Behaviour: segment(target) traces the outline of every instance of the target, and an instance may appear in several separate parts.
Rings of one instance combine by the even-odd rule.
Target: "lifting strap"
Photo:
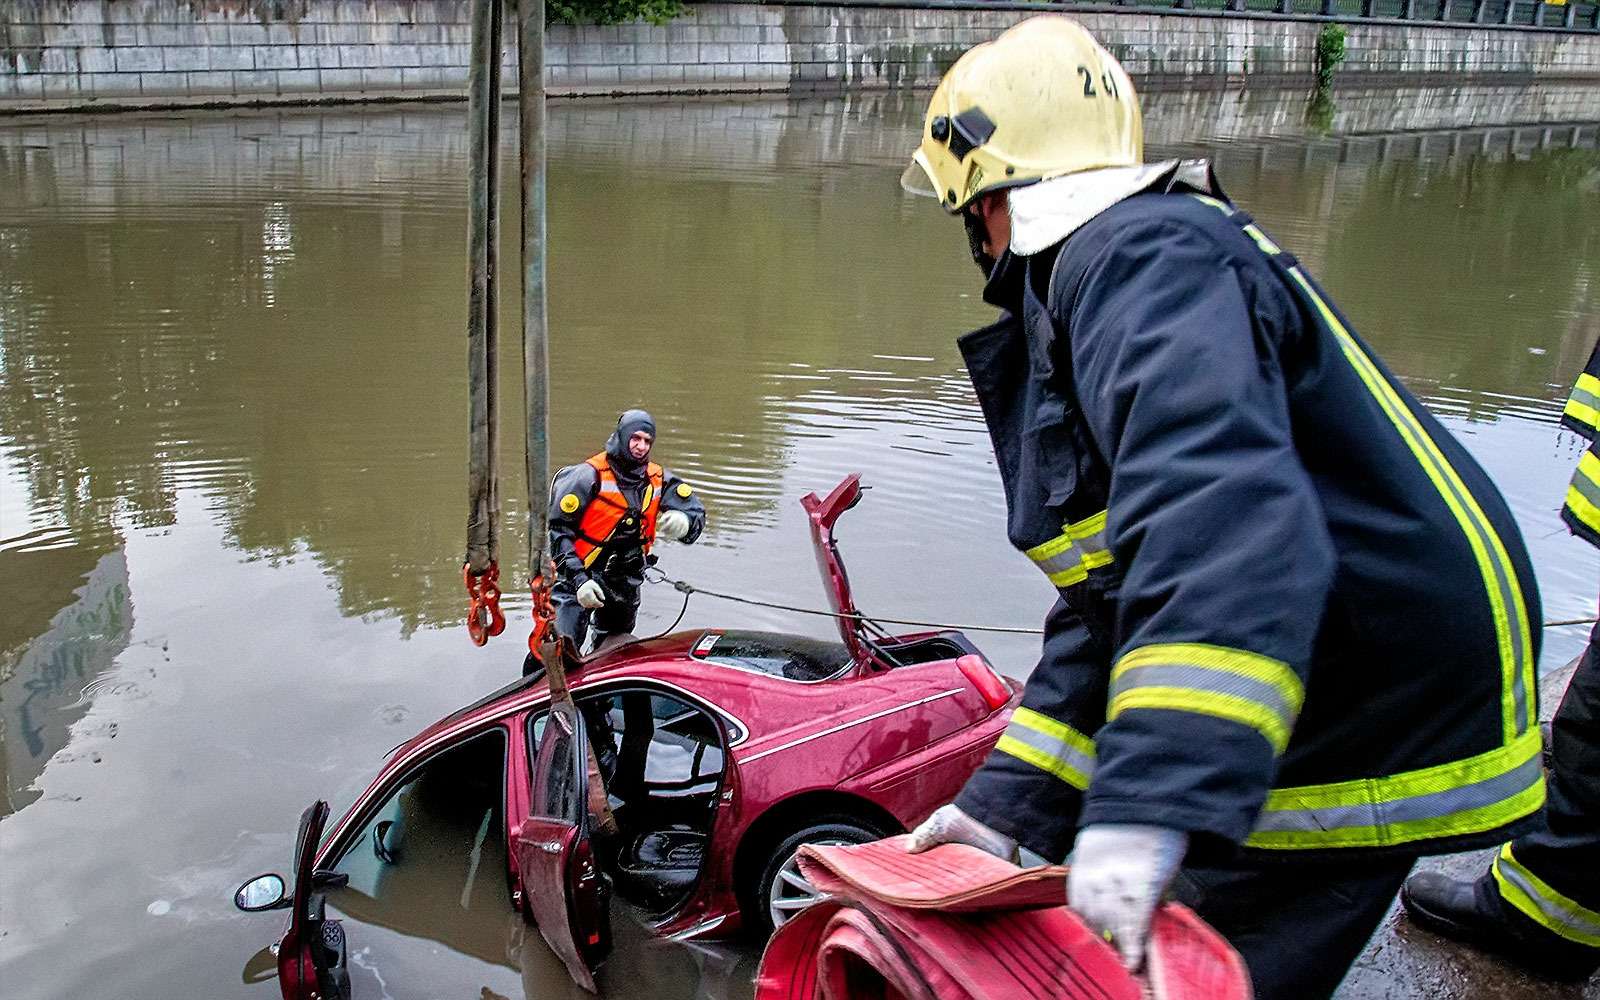
[[[469,430],[469,506],[463,578],[468,597],[468,631],[473,644],[481,646],[506,627],[499,601],[499,526],[497,364],[497,221],[501,34],[503,19],[502,0],[474,0],[469,95],[469,239],[468,372],[470,407]]]

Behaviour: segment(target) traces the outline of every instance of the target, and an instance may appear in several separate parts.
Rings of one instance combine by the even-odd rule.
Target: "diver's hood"
[[[642,478],[649,460],[648,456],[644,461],[635,460],[628,452],[627,443],[633,434],[642,431],[650,434],[653,440],[656,436],[656,424],[651,414],[641,409],[631,409],[621,414],[616,428],[608,439],[605,450],[612,469],[619,479],[630,483]]]

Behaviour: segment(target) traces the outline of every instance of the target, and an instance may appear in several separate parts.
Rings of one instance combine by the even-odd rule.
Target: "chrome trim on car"
[[[669,941],[685,941],[714,930],[725,922],[728,914],[722,914],[710,918],[697,924],[668,936]]]
[[[810,734],[736,760],[740,765],[749,764],[776,753],[796,747],[817,739],[909,709],[917,707],[961,693],[965,688],[957,687],[929,696],[879,711],[816,733]]]

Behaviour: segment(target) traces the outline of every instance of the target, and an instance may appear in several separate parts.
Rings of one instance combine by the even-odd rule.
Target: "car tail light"
[[[1009,702],[1012,693],[1010,688],[983,658],[976,654],[967,654],[958,658],[955,663],[961,672],[977,691],[991,710],[999,709]]]

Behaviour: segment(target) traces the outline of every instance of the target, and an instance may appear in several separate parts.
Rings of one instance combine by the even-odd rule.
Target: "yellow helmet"
[[[964,53],[943,77],[929,104],[920,145],[901,180],[905,190],[938,198],[948,212],[957,213],[982,193],[1091,169],[1140,164],[1143,156],[1142,116],[1132,82],[1122,67],[1082,26],[1065,16],[1051,14],[1032,17]]]

